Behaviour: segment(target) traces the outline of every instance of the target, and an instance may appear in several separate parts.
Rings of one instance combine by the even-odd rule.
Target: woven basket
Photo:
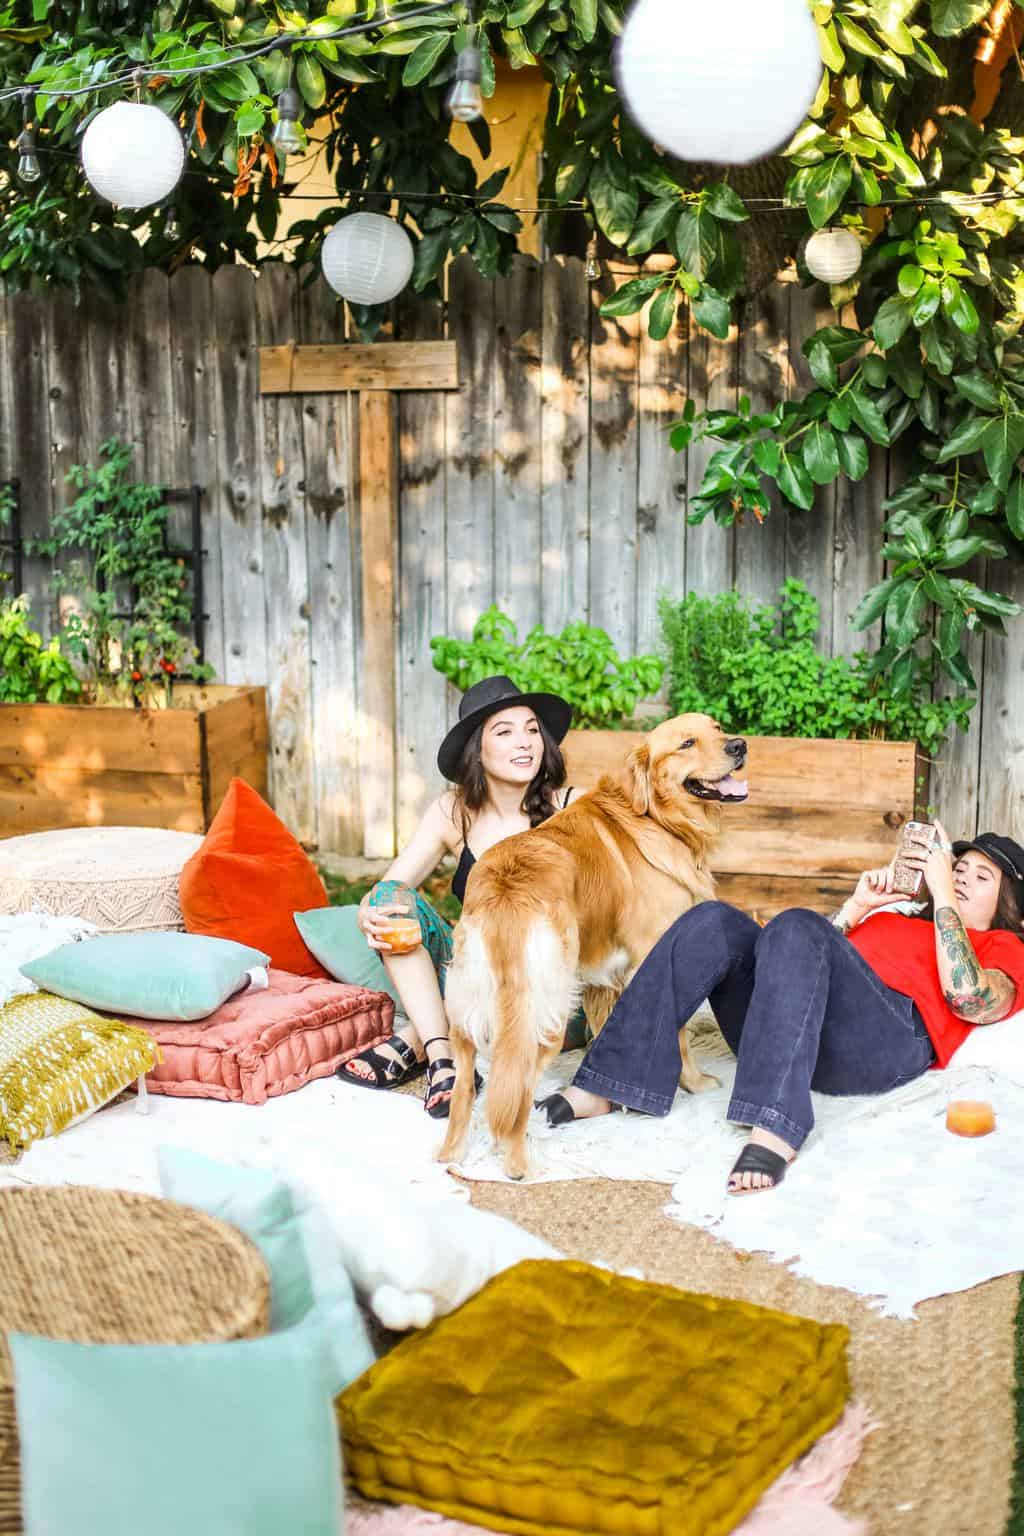
[[[269,1323],[269,1276],[259,1251],[241,1232],[188,1207],[142,1195],[83,1187],[35,1187],[0,1190],[0,1243],[4,1272],[0,1293],[0,1536],[22,1533],[19,1454],[12,1367],[6,1340],[7,1331],[27,1332],[75,1342],[181,1344],[252,1338],[266,1333]]]

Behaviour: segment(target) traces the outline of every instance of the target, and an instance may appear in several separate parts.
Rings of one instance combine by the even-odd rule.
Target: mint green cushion
[[[402,1008],[398,994],[390,980],[377,951],[371,949],[357,924],[358,905],[319,908],[293,914],[294,921],[303,941],[320,964],[337,980],[385,993],[392,998],[398,1008]]]
[[[296,1327],[261,1339],[193,1345],[87,1345],[13,1333],[7,1336],[13,1361],[20,1451],[23,1520],[26,1536],[110,1536],[117,1531],[167,1536],[340,1536],[343,1518],[340,1452],[332,1401],[340,1386],[324,1339],[331,1320],[317,1309]]]
[[[338,1379],[344,1387],[374,1363],[375,1357],[341,1252],[327,1217],[310,1194],[275,1171],[224,1164],[183,1147],[161,1146],[156,1151],[162,1195],[203,1211],[241,1229],[258,1246],[269,1268],[271,1283],[271,1328],[287,1328],[301,1321],[312,1306],[329,1309],[332,1317],[331,1345]]]
[[[228,940],[179,932],[155,933],[107,933],[62,946],[22,966],[22,973],[47,991],[100,1010],[156,1020],[187,1022],[205,1018],[249,983],[248,970],[268,966],[270,957],[260,951]]]

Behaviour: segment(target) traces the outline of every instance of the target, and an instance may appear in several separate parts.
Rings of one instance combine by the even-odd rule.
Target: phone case
[[[900,894],[910,897],[918,897],[923,880],[923,872],[905,863],[901,856],[911,834],[927,832],[929,844],[935,840],[936,829],[929,824],[919,823],[912,821],[906,824],[903,830],[900,848],[893,865],[894,890]]]

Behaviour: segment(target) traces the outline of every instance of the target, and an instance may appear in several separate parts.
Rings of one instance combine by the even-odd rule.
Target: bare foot
[[[767,1174],[753,1172],[731,1173],[728,1184],[728,1193],[742,1195],[758,1192],[774,1188],[776,1182]],[[796,1158],[796,1150],[781,1138],[758,1127],[753,1127],[747,1145],[760,1146],[783,1157],[787,1164]]]

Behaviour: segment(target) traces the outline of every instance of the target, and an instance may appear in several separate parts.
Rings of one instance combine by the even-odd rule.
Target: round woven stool
[[[20,1474],[13,1373],[6,1337],[8,1330],[85,1343],[183,1344],[228,1341],[265,1335],[269,1324],[269,1278],[266,1264],[254,1244],[239,1231],[192,1208],[142,1195],[77,1186],[0,1189],[0,1251],[4,1278],[0,1286],[0,1536],[21,1532]]]

